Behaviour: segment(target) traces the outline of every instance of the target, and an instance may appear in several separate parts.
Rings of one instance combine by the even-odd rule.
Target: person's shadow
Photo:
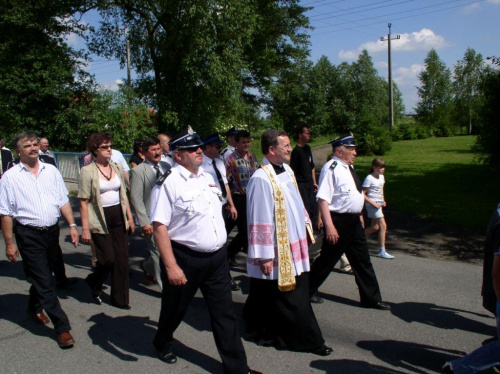
[[[130,316],[123,316],[115,317],[109,316],[104,313],[100,313],[91,317],[89,321],[95,323],[88,329],[88,334],[91,339],[93,344],[98,346],[115,356],[119,359],[125,361],[137,361],[139,356],[157,358],[157,354],[152,343],[156,332],[156,327],[157,323],[148,317]],[[174,350],[177,356],[191,363],[200,367],[205,371],[213,373],[221,370],[221,363],[213,358],[191,348],[175,340],[174,345]]]
[[[493,316],[491,316],[492,322],[491,326],[484,323],[469,319],[458,313],[465,313],[475,315],[481,317],[490,317],[490,315],[476,313],[464,310],[441,306],[432,303],[404,302],[403,303],[393,304],[390,312],[397,317],[409,323],[416,322],[444,329],[456,329],[491,336],[496,335],[496,327],[493,326],[494,322]]]
[[[0,295],[0,319],[4,319],[13,323],[28,331],[33,335],[47,337],[54,339],[55,337],[54,330],[51,325],[53,324],[43,325],[37,322],[25,312],[29,299],[29,295],[15,294],[6,294],[4,295]],[[1,336],[4,341],[9,338],[8,336]]]
[[[403,374],[404,372],[369,363],[364,361],[360,361],[347,359],[343,359],[339,360],[315,360],[311,362],[310,367],[328,374],[352,374],[363,373],[386,374]]]
[[[401,368],[412,372],[424,374],[435,371],[439,371],[441,366],[446,362],[455,359],[464,355],[464,352],[411,342],[406,342],[390,340],[384,340],[380,341],[359,341],[356,345],[360,348],[371,352],[377,358],[395,367]]]

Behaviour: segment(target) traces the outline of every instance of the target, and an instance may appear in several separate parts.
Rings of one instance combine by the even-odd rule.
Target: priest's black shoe
[[[230,283],[230,287],[232,291],[239,291],[241,289],[239,285],[232,279],[231,279]]]
[[[316,304],[320,304],[324,302],[324,298],[323,300],[321,297],[314,295],[310,298],[310,302]]]
[[[158,355],[159,359],[166,363],[171,364],[173,364],[177,362],[177,358],[175,354],[172,350],[169,350],[165,352],[159,352],[158,350]]]
[[[248,374],[263,374],[262,372],[250,369],[249,368]]]
[[[364,308],[368,308],[382,310],[389,310],[391,309],[390,305],[382,302],[376,302],[374,303],[369,303],[371,304],[366,303],[362,303],[361,306]]]
[[[319,348],[312,351],[311,352],[311,353],[322,356],[326,356],[330,355],[333,351],[333,349],[332,348],[325,345],[323,345],[323,346]]]

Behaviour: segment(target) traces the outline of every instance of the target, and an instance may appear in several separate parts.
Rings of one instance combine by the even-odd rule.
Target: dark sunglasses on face
[[[98,147],[99,149],[103,150],[107,150],[111,148],[113,146],[110,144],[108,145],[102,145]]]

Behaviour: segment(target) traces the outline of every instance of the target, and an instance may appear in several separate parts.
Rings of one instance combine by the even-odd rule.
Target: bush
[[[367,155],[372,154],[379,155],[383,155],[392,148],[392,140],[390,131],[384,127],[378,126],[371,126],[366,134],[359,139],[359,145],[358,149],[360,154],[364,154]]]

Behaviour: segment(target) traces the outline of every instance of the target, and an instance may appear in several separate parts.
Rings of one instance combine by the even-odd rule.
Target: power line
[[[385,18],[385,19],[363,25],[358,27],[365,27],[374,25],[378,24],[382,22],[386,22],[387,18],[393,15],[411,12],[432,7],[443,5],[449,3],[455,2],[461,0],[454,0],[436,5],[428,6],[416,9],[397,12],[387,14],[379,16],[362,19],[357,21],[368,21],[374,19],[380,19]],[[468,5],[485,1],[486,0],[478,0],[467,3],[458,5],[432,11],[419,13],[412,15],[396,18],[389,18],[393,21],[405,19],[412,18],[424,15],[436,13],[445,11],[456,8],[462,7]],[[352,21],[348,22],[345,22],[323,26],[316,27],[316,29],[323,29],[323,28],[340,26],[345,24],[352,23]],[[315,35],[319,35],[337,32],[346,30],[346,28],[340,29],[327,31],[320,33],[315,33]]]

